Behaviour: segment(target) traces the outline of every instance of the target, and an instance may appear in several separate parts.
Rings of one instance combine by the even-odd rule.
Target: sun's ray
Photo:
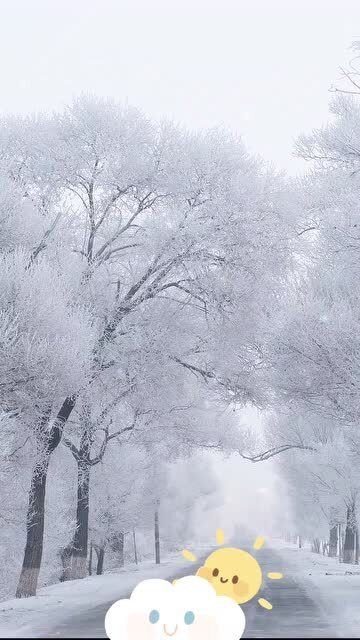
[[[195,562],[197,559],[196,555],[194,554],[190,551],[186,549],[185,548],[182,552],[182,556],[187,560],[193,562]]]
[[[259,605],[264,608],[268,610],[271,610],[273,607],[273,605],[267,600],[263,598],[259,598],[258,601]]]
[[[260,536],[258,536],[255,541],[253,545],[253,548],[256,550],[258,550],[264,545],[265,541],[264,537]]]
[[[278,580],[283,578],[283,574],[279,572],[270,572],[266,574],[270,579],[274,580]]]
[[[225,537],[223,529],[220,528],[216,530],[216,539],[217,545],[223,545]]]

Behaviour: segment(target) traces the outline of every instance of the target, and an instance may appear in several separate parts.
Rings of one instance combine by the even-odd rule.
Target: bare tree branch
[[[137,409],[134,414],[134,418],[132,424],[109,435],[109,426],[104,428],[105,435],[99,451],[98,455],[92,459],[87,460],[91,466],[97,465],[102,460],[105,453],[108,442],[113,439],[127,432],[134,430],[140,411]]]
[[[25,446],[28,441],[30,436],[28,436],[23,443],[16,448],[9,454],[6,455],[6,459],[8,459],[12,457],[20,450]]]
[[[189,370],[196,375],[196,374],[200,374],[204,380],[211,379],[215,379],[215,374],[212,372],[207,371],[189,363],[183,361],[179,358],[176,356],[171,356],[171,360],[172,359],[176,362],[184,367]]]
[[[239,451],[238,453],[241,457],[254,463],[266,460],[291,449],[296,449],[313,451],[317,451],[314,447],[298,444],[288,444],[279,446],[270,449],[261,453],[255,454],[251,456],[246,455]]]
[[[64,436],[63,435],[62,441],[65,446],[69,449],[77,462],[80,461],[80,452],[78,448],[68,439]]]
[[[46,247],[46,242],[49,237],[54,230],[61,216],[61,213],[59,212],[50,226],[44,234],[44,235],[38,246],[32,251],[29,262],[29,267],[33,263],[36,258]]]

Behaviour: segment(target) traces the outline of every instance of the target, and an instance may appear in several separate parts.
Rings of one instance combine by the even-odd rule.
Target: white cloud
[[[174,585],[165,580],[157,579],[144,580],[137,585],[129,599],[120,600],[113,604],[108,611],[105,620],[106,633],[111,640],[167,640],[170,636],[176,640],[237,640],[242,636],[245,626],[245,617],[241,608],[232,600],[224,596],[217,596],[212,586],[205,580],[197,576],[188,576],[177,580]]]

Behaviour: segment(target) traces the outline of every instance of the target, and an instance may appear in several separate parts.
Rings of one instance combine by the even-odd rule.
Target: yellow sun
[[[196,575],[204,578],[210,582],[218,595],[224,595],[229,597],[239,604],[242,604],[249,601],[257,594],[261,587],[262,581],[262,573],[260,565],[254,557],[249,553],[243,550],[235,548],[225,547],[215,551],[208,556],[203,566],[198,569]],[[223,545],[225,537],[222,529],[216,530],[216,541],[218,545]],[[193,562],[197,560],[196,556],[188,550],[183,550],[182,554],[185,559]],[[272,610],[272,604],[264,598],[259,598],[258,602],[264,609]],[[265,541],[263,537],[257,537],[252,548],[258,550],[263,546]],[[266,575],[271,579],[276,580],[283,577],[282,573],[275,572],[271,572]]]

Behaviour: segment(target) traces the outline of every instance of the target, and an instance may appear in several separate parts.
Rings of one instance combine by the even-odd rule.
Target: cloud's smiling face
[[[198,570],[197,575],[202,577],[210,582],[218,595],[228,596],[240,604],[247,602],[256,595],[260,588],[262,583],[262,574],[260,566],[253,556],[242,550],[234,548],[222,548],[212,553],[206,560],[204,566]]]
[[[227,598],[217,596],[212,586],[208,582],[197,576],[189,576],[178,580],[174,585],[164,580],[153,579],[141,582],[134,590],[129,600],[122,600],[115,603],[107,613],[105,621],[106,632],[111,640],[167,640],[171,639],[176,640],[238,640],[242,635],[245,625],[245,620],[243,612],[234,602]]]

